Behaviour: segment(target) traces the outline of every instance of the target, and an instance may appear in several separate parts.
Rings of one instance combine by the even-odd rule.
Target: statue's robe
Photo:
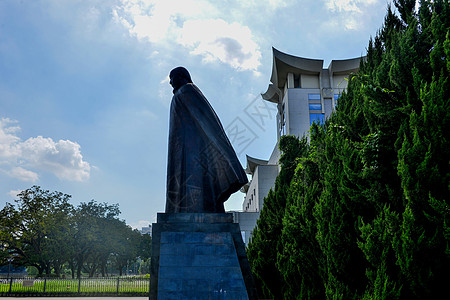
[[[166,213],[199,212],[211,212],[224,213],[224,203],[231,194],[239,190],[248,180],[244,171],[235,153],[214,110],[199,89],[193,83],[188,83],[179,88],[173,96],[170,109],[170,119],[168,155]]]

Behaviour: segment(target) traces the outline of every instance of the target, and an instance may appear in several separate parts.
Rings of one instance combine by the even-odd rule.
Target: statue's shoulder
[[[184,85],[177,90],[174,96],[181,96],[181,97],[189,95],[197,94],[201,94],[201,91],[195,85],[191,83],[188,83]]]

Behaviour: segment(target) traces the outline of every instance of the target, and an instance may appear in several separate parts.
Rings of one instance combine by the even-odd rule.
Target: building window
[[[312,110],[320,110],[322,109],[322,105],[319,103],[313,103],[309,104],[309,109]]]
[[[285,106],[283,103],[282,107],[282,111],[280,115],[281,116],[280,119],[280,136],[286,134],[285,129]]]
[[[300,75],[294,75],[294,88],[300,88]]]
[[[319,124],[323,124],[325,120],[324,115],[325,114],[312,114],[314,113],[310,114],[310,125],[312,125],[314,121],[315,122]]]
[[[319,100],[321,99],[321,95],[319,94],[308,94],[308,100]]]

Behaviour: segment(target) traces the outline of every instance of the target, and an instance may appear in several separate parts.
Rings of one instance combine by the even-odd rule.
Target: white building
[[[142,227],[140,231],[141,234],[150,234],[148,235],[152,236],[152,226],[150,223],[149,226],[146,227]]]
[[[273,48],[273,62],[271,79],[267,91],[261,96],[265,100],[277,105],[277,141],[271,156],[267,161],[247,156],[247,165],[246,172],[251,175],[251,181],[240,190],[246,194],[243,204],[243,215],[250,212],[259,214],[263,206],[263,200],[267,195],[270,189],[274,187],[275,180],[279,170],[278,162],[280,155],[278,147],[278,141],[282,135],[295,135],[299,137],[307,136],[310,126],[314,121],[323,122],[333,111],[338,101],[340,94],[346,89],[348,81],[346,80],[351,73],[355,73],[359,68],[361,58],[356,58],[344,60],[332,60],[327,69],[323,67],[324,60],[303,58],[283,53]],[[256,219],[252,226],[246,223],[246,228],[252,228],[247,235],[251,237],[251,232],[256,224]],[[245,219],[244,215],[239,219]]]

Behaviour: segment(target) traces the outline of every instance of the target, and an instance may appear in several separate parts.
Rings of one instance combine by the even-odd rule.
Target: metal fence
[[[0,278],[0,296],[40,296],[45,295],[49,296],[66,295],[95,296],[108,295],[115,295],[119,296],[123,295],[132,296],[147,296],[149,293],[149,278],[131,277],[116,277],[94,278],[64,279],[60,278],[12,278]]]

